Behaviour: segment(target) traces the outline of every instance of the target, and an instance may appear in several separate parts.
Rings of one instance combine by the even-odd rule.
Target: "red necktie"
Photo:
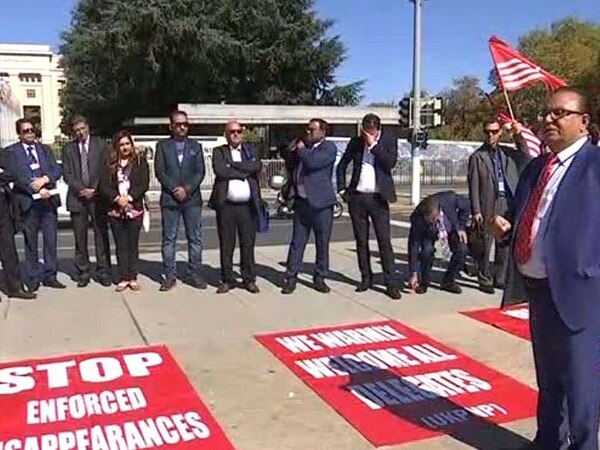
[[[550,180],[554,166],[558,163],[558,159],[555,153],[549,153],[547,159],[534,189],[529,198],[519,224],[516,237],[514,254],[516,262],[522,265],[526,263],[531,258],[532,250],[532,226],[538,210],[544,190]]]

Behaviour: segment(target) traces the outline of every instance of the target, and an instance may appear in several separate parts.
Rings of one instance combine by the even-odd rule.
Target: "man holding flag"
[[[484,123],[485,143],[470,156],[468,168],[468,182],[472,216],[475,224],[483,229],[485,242],[484,251],[477,263],[479,288],[482,292],[493,294],[495,288],[503,289],[506,282],[506,276],[509,258],[507,239],[495,239],[488,226],[490,219],[497,215],[505,216],[512,204],[513,199],[520,173],[531,159],[527,150],[527,145],[521,134],[521,125],[516,122],[512,124],[513,135],[517,146],[517,151],[499,143],[502,132],[502,128],[498,119],[490,119]],[[494,271],[490,271],[490,254],[493,241],[495,244]]]

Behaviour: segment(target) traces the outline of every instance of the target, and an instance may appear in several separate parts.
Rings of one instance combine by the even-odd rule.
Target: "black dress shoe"
[[[249,292],[255,294],[259,293],[260,291],[255,282],[247,282],[249,283],[245,283],[244,288]]]
[[[159,289],[159,291],[164,292],[171,290],[176,284],[176,279],[174,278],[166,278],[162,283]]]
[[[189,278],[188,283],[193,287],[199,289],[206,289],[207,287],[207,282],[200,276],[198,275],[194,275]]]
[[[297,283],[296,279],[288,279],[284,281],[284,284],[281,291],[282,294],[289,294],[293,293],[296,288],[296,283]]]
[[[493,286],[487,285],[480,285],[479,288],[480,291],[489,294],[494,294],[495,291]]]
[[[110,287],[112,284],[111,280],[108,278],[101,278],[97,280],[102,286],[106,287]],[[78,285],[79,287],[79,284]]]
[[[504,290],[505,288],[505,284],[501,283],[494,283],[494,288],[496,288],[500,290]]]
[[[442,283],[440,286],[441,289],[448,292],[456,294],[458,294],[462,293],[462,291],[461,286],[454,282],[450,283]]]
[[[51,280],[49,280],[43,283],[44,286],[56,289],[65,289],[66,287],[66,285],[55,279]]]
[[[8,297],[11,298],[15,298],[29,300],[34,299],[38,296],[33,292],[26,292],[25,290],[21,289],[20,290],[8,293]]]
[[[218,294],[223,294],[228,292],[235,287],[233,283],[225,282],[220,285],[219,286],[216,292]]]
[[[314,289],[319,292],[324,293],[328,293],[332,290],[327,285],[323,279],[317,279],[315,280],[314,281]]]
[[[393,287],[388,287],[386,290],[386,295],[392,299],[395,300],[397,300],[401,299],[401,292],[399,288]]]
[[[89,278],[82,278],[84,279],[79,279],[77,282],[77,287],[81,288],[85,287],[89,284],[90,280]]]
[[[427,283],[420,283],[415,290],[415,293],[418,294],[425,294],[428,290],[429,284]]]
[[[40,286],[40,283],[32,283],[26,285],[26,290],[31,293],[34,293],[38,291]]]
[[[363,279],[360,283],[355,290],[357,292],[364,292],[373,287],[373,285],[372,280],[367,280]]]

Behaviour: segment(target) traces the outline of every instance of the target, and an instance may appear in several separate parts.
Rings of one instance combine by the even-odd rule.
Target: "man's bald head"
[[[235,119],[227,121],[225,128],[225,136],[229,145],[235,148],[241,144],[243,136],[243,128],[239,121]]]

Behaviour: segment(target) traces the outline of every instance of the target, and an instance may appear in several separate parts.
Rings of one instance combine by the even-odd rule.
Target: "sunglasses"
[[[231,129],[226,131],[228,132],[226,133],[231,134],[242,134],[243,132],[243,130],[241,129]]]
[[[586,114],[585,112],[570,110],[562,108],[554,108],[550,109],[546,109],[541,112],[541,117],[546,118],[549,114],[552,120],[558,120],[567,116],[574,114],[578,115],[582,115]]]
[[[20,131],[24,134],[33,133],[35,133],[35,129],[33,128],[25,128],[27,129],[23,129]]]
[[[189,122],[174,122],[173,125],[175,127],[189,127]]]

